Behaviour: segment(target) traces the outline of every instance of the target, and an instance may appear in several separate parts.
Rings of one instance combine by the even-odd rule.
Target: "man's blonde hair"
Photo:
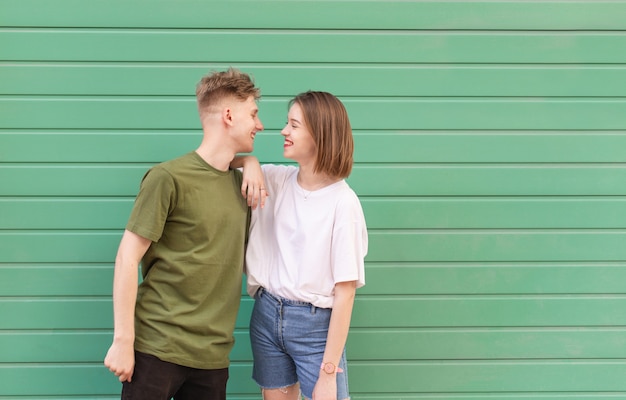
[[[218,105],[225,98],[232,97],[242,101],[246,100],[251,96],[257,101],[261,96],[260,89],[256,87],[251,76],[232,67],[225,71],[216,71],[204,76],[196,86],[196,95],[199,112],[202,113],[209,107]]]

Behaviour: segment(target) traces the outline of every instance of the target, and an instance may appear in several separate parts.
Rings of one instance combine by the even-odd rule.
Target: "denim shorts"
[[[272,294],[261,288],[255,296],[255,301],[250,324],[250,337],[254,359],[253,378],[262,389],[274,389],[287,387],[299,383],[303,395],[311,400],[313,390],[319,376],[324,353],[332,309],[318,308],[309,303],[285,299]],[[345,399],[349,397],[345,348],[338,366],[344,370],[337,374],[337,399]]]

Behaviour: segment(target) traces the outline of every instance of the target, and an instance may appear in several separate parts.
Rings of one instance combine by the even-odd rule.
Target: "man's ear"
[[[222,109],[222,119],[226,125],[231,126],[233,125],[233,112],[232,108],[228,107],[226,107]]]

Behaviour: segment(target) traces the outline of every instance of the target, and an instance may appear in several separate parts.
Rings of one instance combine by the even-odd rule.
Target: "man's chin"
[[[243,148],[238,151],[240,153],[249,153],[253,152],[254,148],[254,146],[248,146],[244,148]]]

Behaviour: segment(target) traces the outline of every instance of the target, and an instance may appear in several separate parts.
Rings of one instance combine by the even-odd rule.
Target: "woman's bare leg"
[[[276,389],[262,389],[262,396],[263,400],[301,400],[299,383],[295,383],[297,384],[288,387]]]

